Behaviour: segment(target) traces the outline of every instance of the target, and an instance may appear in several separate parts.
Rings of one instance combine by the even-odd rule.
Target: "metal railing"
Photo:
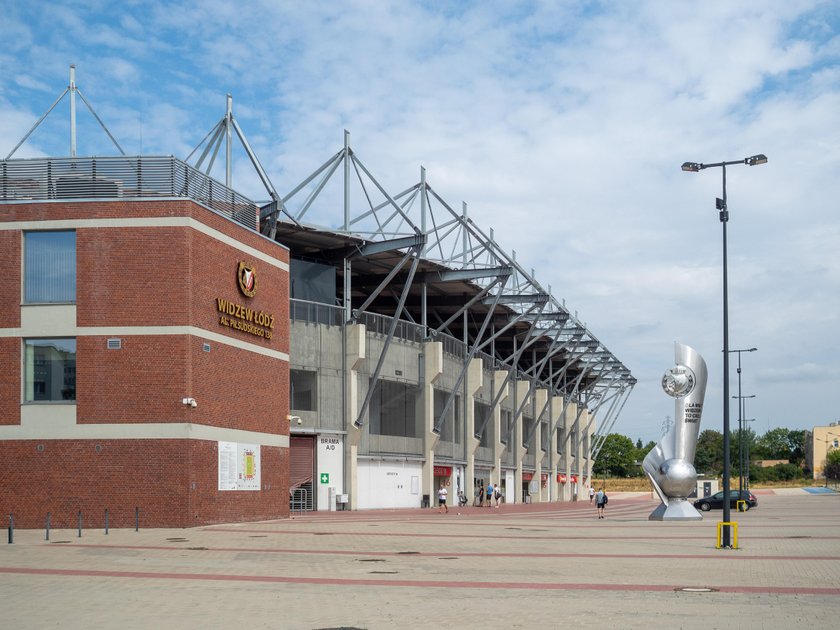
[[[0,161],[0,200],[37,200],[104,199],[150,197],[189,198],[252,229],[257,229],[258,205],[250,200],[173,156],[132,157],[39,158],[6,160]]]
[[[290,496],[290,512],[297,512],[312,511],[314,508],[311,489],[308,484],[306,485],[297,487],[292,492]]]
[[[356,313],[356,321],[361,324],[365,324],[367,332],[382,335],[387,335],[390,326],[393,318],[388,316],[368,312]],[[393,337],[403,340],[418,343],[424,342],[424,329],[422,325],[402,320],[398,320]]]
[[[315,323],[331,326],[340,326],[342,323],[344,311],[343,307],[316,302],[298,299],[290,299],[290,320]]]

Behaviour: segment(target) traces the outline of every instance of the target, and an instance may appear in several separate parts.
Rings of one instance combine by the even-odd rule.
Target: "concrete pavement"
[[[731,515],[739,524],[739,550],[715,550],[717,511],[706,514],[703,522],[665,523],[646,520],[656,503],[648,494],[611,494],[606,519],[600,521],[589,502],[503,506],[499,508],[450,508],[449,514],[438,514],[436,509],[299,514],[288,520],[171,530],[86,530],[79,539],[75,530],[55,530],[46,543],[43,530],[16,530],[14,544],[0,543],[0,625],[4,628],[378,628],[530,628],[537,627],[650,628],[785,628],[805,624],[810,628],[835,628],[840,618],[840,494],[811,494],[801,490],[789,492],[758,491],[759,508]]]

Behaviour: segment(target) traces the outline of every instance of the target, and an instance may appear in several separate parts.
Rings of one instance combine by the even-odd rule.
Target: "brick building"
[[[285,517],[289,512],[289,249],[255,232],[257,208],[227,192],[223,202],[212,192],[190,188],[210,181],[173,158],[147,159],[146,166],[159,166],[159,179],[143,182],[139,173],[97,174],[96,160],[72,160],[91,176],[55,177],[60,161],[50,161],[48,175],[37,170],[48,164],[22,160],[19,173],[3,172],[3,196],[0,229],[0,365],[0,514],[14,514],[16,527],[42,527],[49,512],[53,527],[75,527],[80,511],[86,527],[99,527],[108,513],[111,527],[133,526],[138,513],[140,525],[178,527],[220,522]],[[103,193],[103,180],[121,189]]]

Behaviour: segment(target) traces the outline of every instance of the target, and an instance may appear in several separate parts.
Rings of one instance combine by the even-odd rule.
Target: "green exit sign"
[[[323,484],[328,484],[329,482],[329,473],[321,473],[320,476],[320,483]]]

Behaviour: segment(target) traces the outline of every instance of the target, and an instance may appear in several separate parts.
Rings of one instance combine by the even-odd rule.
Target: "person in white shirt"
[[[448,507],[446,503],[447,497],[448,492],[443,483],[441,483],[438,493],[439,513],[441,513],[441,507],[448,514]]]

